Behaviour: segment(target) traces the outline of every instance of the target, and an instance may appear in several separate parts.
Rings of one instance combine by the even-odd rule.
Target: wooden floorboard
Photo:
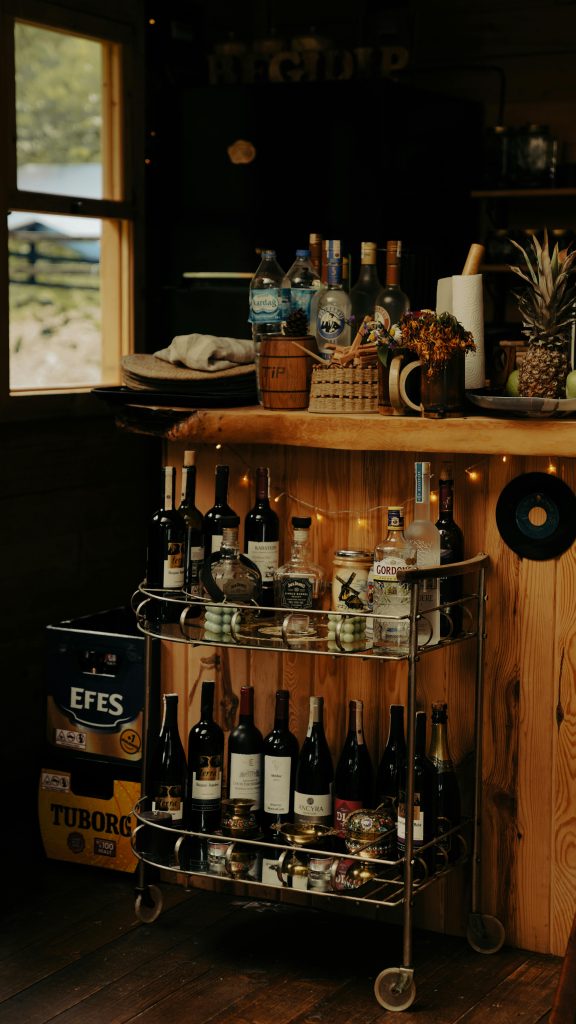
[[[13,880],[2,913],[0,948],[0,1024],[374,1024],[395,1020],[407,1024],[503,1024],[519,1020],[524,1024],[545,1024],[551,1009],[562,960],[506,947],[491,957],[474,952],[463,939],[420,931],[414,932],[414,960],[417,995],[414,1006],[400,1015],[383,1010],[374,998],[373,983],[380,970],[401,964],[402,932],[397,925],[278,903],[257,903],[241,896],[206,892],[186,892],[176,885],[162,885],[166,906],[154,924],[139,923],[134,908],[135,877],[46,861],[31,876],[25,872]]]

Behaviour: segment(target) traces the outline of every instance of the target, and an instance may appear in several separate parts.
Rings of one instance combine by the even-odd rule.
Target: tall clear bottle
[[[321,280],[319,275],[315,270],[311,262],[309,249],[297,249],[296,257],[286,276],[290,284],[290,303],[291,311],[299,310],[303,312],[310,325],[310,310],[312,299],[316,291],[321,288]]]
[[[215,486],[214,505],[204,514],[205,557],[220,549],[223,531],[222,524],[223,517],[237,515],[228,503],[229,465],[217,465],[215,469]]]
[[[344,835],[346,819],[351,812],[366,807],[371,807],[373,799],[373,770],[371,758],[365,741],[363,727],[363,701],[352,699],[349,703],[349,715],[348,732],[336,767],[334,786],[334,826],[340,835]]]
[[[187,781],[187,762],[178,727],[178,694],[165,694],[163,698],[164,711],[161,729],[151,757],[150,772],[150,793],[152,810],[170,813],[173,824],[177,827],[182,823],[184,815]]]
[[[459,845],[455,836],[444,835],[461,822],[461,805],[458,781],[449,749],[447,733],[447,703],[435,702],[432,705],[432,722],[431,737],[428,756],[434,767],[435,773],[437,808],[437,835],[446,837],[440,840],[439,846],[449,861],[453,861],[458,857]],[[437,864],[440,868],[445,865],[444,857],[440,856]]]
[[[362,241],[361,246],[360,269],[358,277],[350,292],[351,305],[354,318],[354,330],[357,331],[366,316],[375,319],[375,313],[376,299],[382,288],[378,275],[377,264],[377,243]]]
[[[299,756],[296,773],[294,801],[294,821],[304,824],[318,824],[331,826],[333,814],[333,781],[334,777],[332,759],[324,731],[323,718],[323,697],[311,696],[308,729]]]
[[[410,629],[410,590],[408,585],[397,582],[397,571],[416,564],[416,546],[406,539],[404,533],[404,511],[402,505],[388,507],[388,532],[384,541],[377,545],[374,551],[373,580],[373,646],[396,654],[405,655],[409,652]]]
[[[242,604],[258,603],[261,599],[261,573],[257,566],[245,557],[241,557],[238,538],[239,526],[239,517],[235,515],[222,517],[222,544],[214,559],[205,560],[201,569],[201,579],[204,589],[213,600],[217,602],[224,600],[233,604],[235,601]],[[211,618],[221,610],[209,608],[206,614],[206,621],[209,628]]]
[[[250,560],[258,566],[262,577],[262,604],[269,607],[274,605],[274,574],[278,567],[279,559],[279,520],[275,511],[271,508],[269,499],[270,475],[268,467],[257,467],[256,472],[256,499],[255,504],[245,517],[244,528],[244,550]]]
[[[386,284],[380,291],[376,299],[375,312],[375,319],[387,329],[391,326],[398,323],[402,314],[409,311],[410,305],[409,298],[400,286],[401,254],[403,244],[399,241],[388,241],[387,246]]]
[[[415,465],[415,487],[414,516],[412,521],[405,530],[405,537],[415,545],[417,553],[417,566],[424,568],[440,565],[441,555],[441,540],[439,531],[430,517],[430,463],[417,461]],[[439,609],[440,597],[439,579],[438,577],[420,582],[419,603],[419,612],[422,617],[419,621],[418,630],[418,638],[420,644],[437,644],[440,638],[440,613]]]
[[[396,817],[401,775],[406,759],[406,746],[404,726],[404,705],[392,704],[389,711],[389,729],[387,741],[378,767],[376,784],[377,802],[383,805]]]
[[[333,348],[350,346],[351,340],[351,302],[349,294],[342,287],[342,258],[328,259],[327,284],[313,296],[310,315],[310,331],[315,335],[319,353],[329,360]]]
[[[279,608],[307,609],[319,607],[325,588],[325,574],[322,568],[312,561],[309,551],[309,533],[312,521],[310,517],[292,517],[293,539],[289,561],[277,569],[274,575],[274,588],[275,606]]]
[[[215,688],[215,681],[207,680],[202,682],[201,695],[201,712],[199,721],[191,728],[188,741],[189,803],[189,822],[192,831],[207,833],[214,832],[220,825],[223,771],[224,733],[213,717]]]
[[[439,517],[436,523],[440,536],[440,562],[443,565],[464,560],[464,537],[460,526],[455,522],[453,513],[454,491],[454,476],[452,462],[442,462],[439,477]],[[463,593],[463,582],[461,576],[440,578],[440,603],[446,606],[440,618],[440,631],[442,636],[457,636],[462,632],[463,616],[462,606],[451,603],[459,600]]]
[[[182,472],[182,488],[180,505],[178,510],[184,521],[186,528],[185,566],[185,589],[187,593],[196,596],[201,595],[200,570],[204,557],[203,515],[195,505],[196,479],[195,451],[187,449],[184,453],[184,462]]]
[[[277,261],[275,249],[266,249],[261,252],[261,260],[251,280],[249,288],[249,321],[252,327],[252,336],[254,344],[256,372],[259,402],[262,403],[259,368],[260,350],[260,343],[262,336],[270,334],[280,334],[289,312],[289,292],[290,286],[284,271]]]

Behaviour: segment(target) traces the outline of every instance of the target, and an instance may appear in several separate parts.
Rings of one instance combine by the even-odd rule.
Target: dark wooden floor
[[[416,1002],[402,1015],[382,1010],[373,996],[373,980],[382,968],[400,964],[401,932],[397,927],[326,912],[248,901],[228,895],[185,891],[175,886],[164,887],[166,909],[153,925],[138,923],[134,910],[134,877],[45,861],[14,878],[15,870],[4,874],[0,942],[0,1024],[126,1024],[368,1024],[393,1020],[407,1024],[509,1024],[512,1020],[530,1024],[547,1021],[561,966],[560,959],[506,948],[489,957],[473,952],[465,941],[424,932],[415,932]]]

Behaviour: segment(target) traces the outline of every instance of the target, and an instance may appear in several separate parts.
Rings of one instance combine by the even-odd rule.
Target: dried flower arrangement
[[[390,333],[393,337],[395,346],[414,352],[421,361],[428,379],[432,378],[447,365],[452,356],[460,352],[475,351],[476,347],[473,337],[453,315],[447,312],[438,314],[430,310],[421,310],[403,314],[397,328],[392,327]]]

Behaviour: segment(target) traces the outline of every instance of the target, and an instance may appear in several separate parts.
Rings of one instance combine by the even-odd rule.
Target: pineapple
[[[565,382],[570,369],[569,360],[570,332],[576,317],[576,250],[559,252],[557,243],[550,255],[546,229],[542,246],[535,235],[531,240],[532,251],[528,251],[511,239],[512,243],[522,254],[527,268],[515,266],[509,267],[529,286],[515,295],[524,327],[523,334],[528,338],[528,348],[519,370],[519,394],[524,397],[565,397]]]

